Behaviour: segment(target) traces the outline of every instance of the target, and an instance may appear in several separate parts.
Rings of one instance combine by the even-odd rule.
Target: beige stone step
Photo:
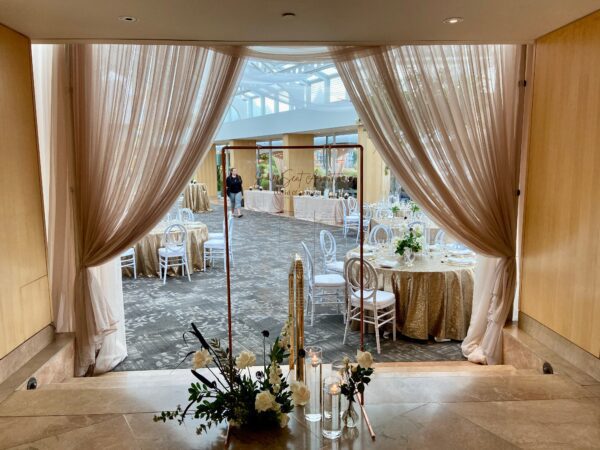
[[[405,376],[401,373],[375,372],[367,389],[366,404],[431,403],[483,402],[566,399],[591,399],[593,395],[567,377],[559,375],[533,375],[516,373],[512,375],[478,376]],[[16,391],[0,405],[0,416],[26,416],[31,414],[31,408],[35,408],[37,415],[68,415],[154,412],[173,408],[178,404],[185,404],[188,396],[186,384],[175,384],[162,386],[153,382],[151,377],[146,383],[118,387],[117,378],[129,378],[121,375],[102,379],[107,383],[114,377],[113,388],[98,387],[87,381],[63,383],[61,388],[54,388],[50,385],[35,391]]]
[[[169,370],[120,372],[112,372],[100,376],[87,378],[72,378],[56,384],[44,385],[41,389],[86,389],[90,388],[107,389],[134,387],[163,386],[182,386],[197,380],[188,369]],[[468,377],[530,375],[534,375],[535,371],[520,371],[509,365],[484,366],[461,361],[457,362],[392,363],[380,363],[376,365],[376,372],[382,377],[419,377],[423,378],[430,377]],[[202,372],[212,379],[210,372],[204,368]],[[260,366],[253,369],[260,370]]]

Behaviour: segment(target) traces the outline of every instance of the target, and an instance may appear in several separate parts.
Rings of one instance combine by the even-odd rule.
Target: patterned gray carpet
[[[235,219],[233,242],[235,266],[232,270],[232,302],[234,353],[251,349],[257,356],[257,363],[262,365],[262,330],[269,330],[273,338],[278,334],[287,317],[287,273],[293,252],[301,253],[301,241],[306,242],[316,260],[316,265],[320,268],[319,231],[324,228],[331,230],[338,243],[338,259],[342,259],[347,250],[356,245],[354,237],[343,238],[342,229],[269,214],[245,211],[243,218]],[[175,368],[187,351],[194,348],[185,344],[181,336],[192,321],[197,324],[206,338],[218,338],[227,343],[227,318],[225,278],[222,262],[218,261],[204,273],[193,273],[191,283],[184,277],[168,278],[165,286],[156,278],[123,279],[128,356],[115,370],[146,370]],[[376,361],[427,361],[463,359],[458,342],[439,343],[410,340],[399,335],[395,343],[389,336],[383,336],[381,356],[376,354],[374,334],[366,334],[365,341],[366,348],[373,352]],[[341,315],[315,316],[315,326],[306,326],[305,343],[322,346],[324,360],[330,362],[345,355],[353,356],[359,344],[359,332],[350,332],[346,344],[342,344],[344,325]],[[197,215],[197,219],[207,224],[210,231],[222,231],[222,208],[215,206],[212,212]]]

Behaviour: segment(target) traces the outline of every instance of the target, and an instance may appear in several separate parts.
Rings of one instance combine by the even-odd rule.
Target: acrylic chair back
[[[361,286],[360,283],[360,258],[354,257],[347,260],[345,266],[344,271],[348,289],[348,295],[350,299],[355,298],[360,299]],[[363,296],[364,302],[373,297],[374,308],[376,306],[376,293],[378,289],[378,276],[372,264],[365,260],[363,263]]]
[[[185,246],[187,238],[187,230],[182,224],[178,223],[174,223],[166,228],[164,234],[164,238],[165,248],[172,251],[182,250]]]
[[[346,200],[348,207],[348,209],[350,214],[354,214],[358,212],[358,204],[357,199],[351,196]]]
[[[313,287],[314,273],[314,266],[312,256],[307,246],[304,242],[301,242],[304,252],[305,256],[304,260],[305,270],[307,277],[309,288]]]
[[[321,250],[323,254],[324,262],[326,264],[331,263],[336,261],[336,256],[337,248],[335,239],[333,235],[330,231],[326,230],[321,230],[320,235],[320,242]]]
[[[189,208],[182,208],[178,210],[178,219],[184,223],[194,222],[194,215],[191,209]]]
[[[384,224],[379,224],[372,228],[369,235],[368,242],[370,245],[385,244],[390,243],[393,235],[393,233],[391,229],[388,225]]]

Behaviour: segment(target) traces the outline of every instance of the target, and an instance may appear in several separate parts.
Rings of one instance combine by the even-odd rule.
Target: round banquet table
[[[189,183],[183,192],[184,196],[182,204],[182,208],[189,208],[195,213],[210,211],[210,202],[207,189],[207,185],[203,183],[194,183],[196,184]]]
[[[164,232],[169,224],[161,223],[135,245],[136,264],[138,276],[157,277],[159,272],[158,249],[164,246]],[[182,224],[186,227],[188,233],[187,246],[188,261],[193,271],[201,271],[203,268],[203,246],[208,237],[208,229],[206,225],[200,222]],[[130,277],[134,276],[131,268],[124,268],[123,273]],[[169,269],[173,274],[174,269]]]
[[[284,211],[284,194],[280,192],[262,190],[264,191],[256,190],[244,190],[244,207],[249,210],[273,213],[280,213]]]
[[[379,276],[379,289],[394,293],[396,298],[396,329],[403,335],[417,339],[425,340],[432,336],[438,339],[446,339],[461,340],[465,338],[470,321],[473,297],[474,273],[475,265],[452,265],[441,253],[433,256],[418,256],[413,265],[409,267],[400,262],[393,268],[383,268],[378,263],[384,259],[401,259],[397,254],[393,257],[377,257],[365,255],[365,259],[374,266]],[[358,248],[347,253],[346,258],[357,256]]]

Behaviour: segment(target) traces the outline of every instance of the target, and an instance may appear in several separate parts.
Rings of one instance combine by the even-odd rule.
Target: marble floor
[[[232,434],[229,449],[404,449],[510,449],[514,448],[557,449],[600,448],[600,385],[584,386],[563,375],[544,375],[510,366],[478,366],[463,362],[441,363],[380,363],[366,392],[366,410],[376,433],[376,440],[371,440],[363,418],[356,433],[345,432],[339,441],[329,441],[321,438],[319,425],[304,421],[301,409],[296,410],[287,429],[264,433]],[[100,377],[84,379],[69,379],[62,383],[44,385],[34,391],[16,391],[0,404],[0,449],[224,449],[225,426],[221,426],[200,437],[196,436],[193,421],[180,426],[175,423],[153,423],[153,413],[184,403],[187,397],[186,387],[192,379],[188,370],[111,373]]]

